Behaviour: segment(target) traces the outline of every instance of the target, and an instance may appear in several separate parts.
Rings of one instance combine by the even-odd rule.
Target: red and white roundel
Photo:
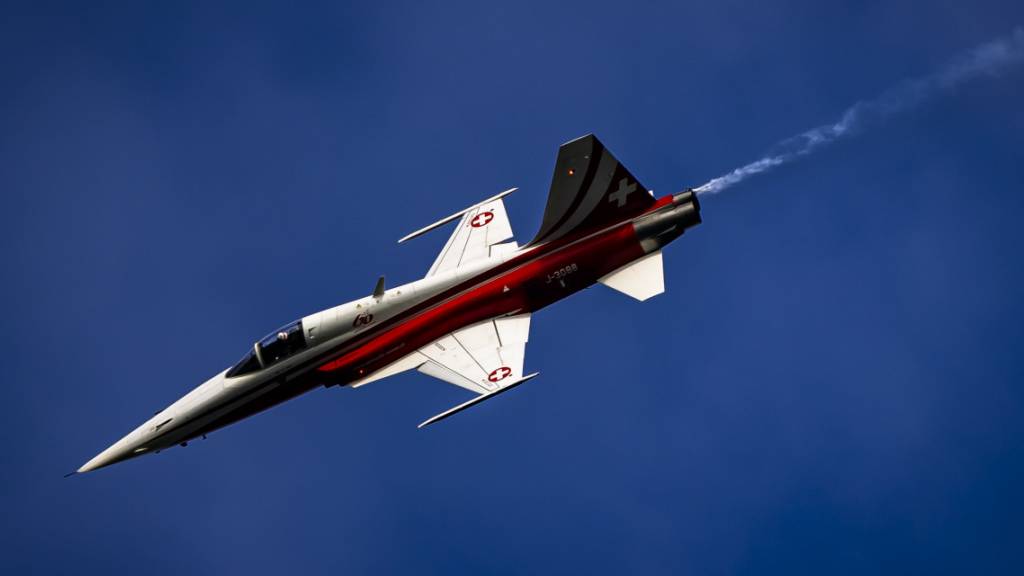
[[[471,221],[471,227],[477,228],[485,226],[491,222],[494,218],[494,213],[491,211],[485,211],[476,215]]]
[[[508,377],[512,374],[512,370],[509,367],[503,366],[492,371],[488,376],[488,380],[493,383],[504,379]]]

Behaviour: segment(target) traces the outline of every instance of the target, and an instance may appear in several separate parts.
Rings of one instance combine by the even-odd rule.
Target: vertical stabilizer
[[[546,243],[567,236],[578,236],[635,217],[650,208],[655,201],[650,192],[591,134],[564,144],[560,147],[540,231],[528,245]]]

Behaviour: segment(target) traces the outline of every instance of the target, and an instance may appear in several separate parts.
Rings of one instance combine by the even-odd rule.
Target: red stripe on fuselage
[[[489,272],[497,275],[478,279],[479,285],[469,289],[381,332],[363,345],[319,367],[320,372],[338,376],[341,381],[354,380],[367,375],[416,350],[458,329],[493,318],[513,313],[532,312],[590,286],[603,276],[642,256],[643,252],[632,225],[628,223],[584,240],[546,250],[543,246],[526,255],[528,260],[509,270],[498,268]]]
[[[532,312],[590,286],[599,278],[642,256],[643,252],[632,225],[628,222],[584,239],[565,238],[533,249],[457,285],[371,328],[357,338],[338,347],[307,367],[320,365],[318,370],[297,374],[295,378],[267,393],[254,390],[255,398],[240,405],[184,437],[174,439],[168,446],[213,431],[325,384],[346,384],[367,375],[432,342],[451,332],[484,320],[515,312]],[[548,282],[548,274],[576,263],[577,270],[563,277],[565,284]],[[671,196],[666,196],[652,206],[650,212],[672,202]]]

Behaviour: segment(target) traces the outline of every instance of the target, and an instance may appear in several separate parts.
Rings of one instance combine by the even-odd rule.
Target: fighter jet
[[[524,357],[533,313],[598,282],[642,301],[664,291],[662,248],[701,221],[699,203],[693,190],[657,198],[591,134],[560,146],[540,231],[522,247],[516,243],[502,199],[516,189],[512,188],[404,236],[402,243],[458,219],[458,224],[423,279],[388,289],[381,277],[371,295],[297,319],[256,340],[237,363],[209,379],[81,466],[76,472],[82,473],[186,443],[318,387],[348,386],[356,388],[411,369],[470,391],[474,397],[419,424],[425,427],[505,392],[535,377],[537,373],[524,374]]]

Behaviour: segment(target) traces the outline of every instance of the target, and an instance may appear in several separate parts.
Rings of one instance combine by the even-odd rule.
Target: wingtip
[[[76,470],[68,473],[63,476],[64,478],[68,478],[75,475],[79,474],[80,473]]]
[[[539,371],[524,376],[518,380],[504,387],[489,393],[481,395],[455,407],[434,416],[419,424],[416,429],[421,429],[431,424],[445,419],[487,399],[512,389],[534,378],[539,375]]]
[[[461,216],[467,212],[484,204],[498,200],[518,190],[518,187],[513,187],[487,199],[472,205],[464,209],[405,236],[398,240],[398,244],[402,244],[406,241],[424,234]]]

